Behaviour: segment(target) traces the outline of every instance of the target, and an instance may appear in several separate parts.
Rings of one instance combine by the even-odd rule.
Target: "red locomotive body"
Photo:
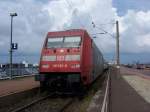
[[[45,41],[44,44],[41,55],[39,70],[39,76],[37,79],[41,82],[41,86],[47,86],[47,84],[50,88],[63,90],[66,88],[70,88],[72,89],[74,87],[79,89],[79,87],[87,86],[93,82],[97,77],[97,76],[101,74],[103,70],[103,57],[101,53],[92,40],[86,31],[87,30],[78,29],[74,29],[76,30],[71,30],[55,32],[49,32]]]

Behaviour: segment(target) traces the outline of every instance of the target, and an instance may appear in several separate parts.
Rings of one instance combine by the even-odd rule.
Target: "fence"
[[[25,76],[29,76],[35,74],[39,73],[38,72],[38,67],[14,67],[16,68],[12,68],[12,77],[18,77]],[[4,69],[0,69],[0,79],[10,78],[10,69],[8,68],[2,68]]]

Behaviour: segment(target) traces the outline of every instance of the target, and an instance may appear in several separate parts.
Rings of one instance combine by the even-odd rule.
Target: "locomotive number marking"
[[[66,64],[54,64],[53,67],[56,68],[67,68],[69,66]]]

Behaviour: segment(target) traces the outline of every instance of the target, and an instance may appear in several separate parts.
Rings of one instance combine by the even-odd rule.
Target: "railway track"
[[[48,98],[49,97],[53,95],[48,95],[48,96],[40,98],[31,102],[32,103],[27,104],[15,109],[12,111],[10,112],[20,112],[26,109],[27,108],[28,108],[37,103]]]
[[[84,101],[82,98],[82,101],[77,98],[79,97],[76,97],[72,98],[67,95],[69,97],[65,97],[67,96],[59,93],[60,92],[55,92],[54,95],[46,92],[42,93],[38,89],[33,92],[32,90],[28,95],[24,94],[19,94],[19,96],[15,96],[13,95],[9,98],[5,98],[2,102],[3,105],[1,105],[2,109],[1,107],[0,112],[64,112],[64,111],[68,112],[72,111],[75,112],[74,109],[77,112],[80,110],[86,110],[87,106],[88,107],[87,103],[86,103],[83,105],[82,105],[83,103],[81,102],[88,102],[86,101],[87,97],[89,98],[89,95],[94,95],[92,91],[96,91],[99,87],[99,86],[104,78],[105,77],[101,77],[97,80],[96,80],[90,90],[92,92],[90,92],[88,96],[87,96],[85,96]],[[4,105],[3,102],[7,103],[11,102],[10,101],[12,102],[8,105]]]
[[[54,93],[51,94],[46,96],[35,100],[30,103],[27,104],[17,108],[9,112],[42,112],[40,111],[45,112],[50,112],[48,111],[55,112],[62,112],[66,109],[73,103],[74,99],[75,98],[53,98]]]

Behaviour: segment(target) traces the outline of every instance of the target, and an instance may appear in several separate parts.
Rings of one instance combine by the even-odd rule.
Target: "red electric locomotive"
[[[40,81],[41,87],[47,87],[51,89],[51,90],[64,91],[78,91],[78,89],[80,89],[89,85],[102,73],[104,66],[104,62],[102,54],[88,34],[86,30],[80,29],[75,29],[73,30],[62,31],[54,32],[48,32],[47,36],[44,43],[43,49],[42,49],[40,62],[39,69],[39,74],[36,79]]]

